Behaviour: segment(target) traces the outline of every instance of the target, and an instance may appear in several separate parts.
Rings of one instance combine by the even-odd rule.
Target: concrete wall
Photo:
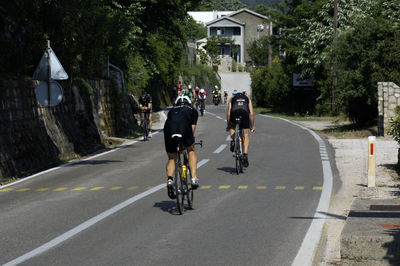
[[[104,147],[103,142],[107,137],[126,133],[133,130],[137,124],[132,113],[131,104],[127,98],[119,98],[118,90],[110,81],[94,80],[89,83],[81,82],[72,83],[69,81],[59,82],[63,88],[63,101],[55,107],[49,108],[44,108],[36,101],[35,90],[39,83],[38,81],[8,81],[0,80],[0,180],[4,177],[22,177],[59,164],[64,161],[93,152]]]
[[[391,82],[379,82],[378,85],[378,135],[382,136],[386,135],[388,130],[390,127],[390,119],[395,117],[395,108],[400,105],[400,87],[395,84]]]

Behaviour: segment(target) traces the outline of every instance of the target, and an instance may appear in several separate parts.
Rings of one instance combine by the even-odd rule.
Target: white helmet
[[[204,93],[206,91],[203,89],[204,88],[200,89],[200,93]]]
[[[188,85],[188,88],[191,89],[193,87],[190,85]]]
[[[187,96],[178,96],[175,102],[176,107],[177,106],[187,104],[187,105],[191,105],[191,101],[189,97]]]
[[[215,89],[218,89],[218,87],[219,86],[215,85]]]

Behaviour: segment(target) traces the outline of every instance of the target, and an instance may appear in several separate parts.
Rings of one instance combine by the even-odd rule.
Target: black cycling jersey
[[[246,96],[240,93],[238,93],[232,98],[231,103],[231,112],[233,112],[237,110],[243,110],[247,112],[248,113],[250,112],[249,107],[249,98]]]
[[[164,138],[166,151],[169,153],[173,153],[176,152],[176,145],[171,139],[172,134],[182,134],[182,140],[185,147],[191,146],[194,142],[194,138],[192,129],[192,125],[196,125],[198,118],[198,112],[193,108],[189,106],[179,106],[171,109],[168,113],[167,119],[164,126]]]
[[[139,99],[139,104],[145,107],[149,107],[147,106],[152,103],[152,98],[151,96],[147,94],[145,97],[142,97],[142,95]]]

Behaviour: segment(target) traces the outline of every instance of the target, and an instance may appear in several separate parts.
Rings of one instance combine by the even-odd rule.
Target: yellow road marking
[[[89,190],[92,191],[97,191],[105,188],[103,187],[95,187]]]
[[[50,190],[50,188],[40,188],[35,190],[36,191],[41,191],[39,192]]]
[[[31,190],[30,188],[23,188],[16,191],[21,192]]]
[[[249,187],[246,185],[242,185],[238,186],[238,189],[246,189]]]
[[[112,187],[111,190],[119,190],[123,187],[119,186],[115,186],[117,187]]]
[[[15,188],[3,188],[5,189],[1,189],[0,192],[4,192],[11,191]]]
[[[127,189],[129,190],[134,190],[139,188],[136,186],[132,186]]]
[[[199,188],[201,189],[209,189],[212,187],[209,185],[204,185]]]
[[[149,186],[145,188],[147,190],[151,189],[155,186]]]
[[[286,186],[276,186],[275,189],[278,190],[285,190],[286,188]]]
[[[62,187],[58,188],[53,190],[54,191],[63,191],[69,189],[66,187]]]
[[[77,187],[73,189],[70,190],[73,191],[80,191],[86,189],[86,187]]]
[[[263,190],[267,189],[267,186],[256,186],[256,189],[263,189]]]
[[[296,185],[295,190],[304,190],[304,186],[297,186]]]
[[[230,187],[230,185],[223,185],[219,186],[219,189],[229,189]]]
[[[322,190],[323,187],[321,186],[315,186],[314,185],[313,190]]]

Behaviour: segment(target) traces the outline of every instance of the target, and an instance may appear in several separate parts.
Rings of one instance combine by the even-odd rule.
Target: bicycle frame
[[[238,117],[236,119],[235,131],[234,148],[234,153],[236,169],[236,173],[239,175],[240,172],[243,172],[243,129],[240,129],[240,123],[241,119],[242,118]]]

